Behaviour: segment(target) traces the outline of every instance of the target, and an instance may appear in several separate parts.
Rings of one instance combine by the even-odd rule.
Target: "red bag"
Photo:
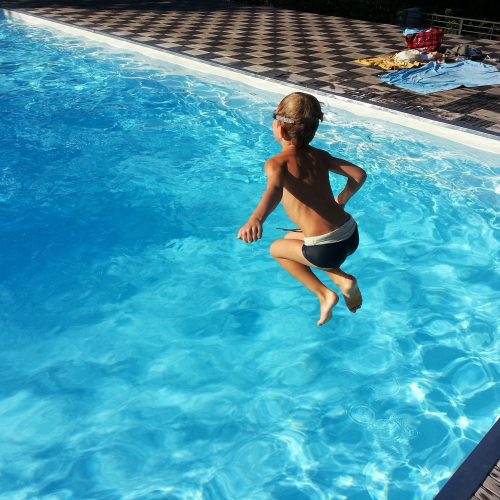
[[[438,50],[442,43],[444,38],[444,30],[441,28],[432,28],[413,34],[405,35],[408,50],[409,49],[417,49],[422,52],[429,52]]]

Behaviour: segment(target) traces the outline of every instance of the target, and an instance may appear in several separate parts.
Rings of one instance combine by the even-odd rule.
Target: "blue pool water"
[[[431,499],[499,415],[498,264],[498,157],[380,122],[373,122],[329,108],[315,144],[365,167],[370,180],[349,205],[360,226],[361,246],[344,268],[358,276],[366,303],[355,316],[340,303],[331,323],[319,330],[317,302],[267,255],[270,242],[281,235],[274,227],[289,225],[281,208],[266,222],[264,240],[249,247],[236,239],[237,230],[251,213],[264,188],[263,161],[279,150],[271,134],[271,113],[281,97],[214,78],[185,74],[184,70],[20,24],[0,21],[0,372],[0,498],[327,499]]]

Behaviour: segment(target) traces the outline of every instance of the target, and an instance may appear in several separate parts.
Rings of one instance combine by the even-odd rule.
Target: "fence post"
[[[458,35],[461,35],[462,30],[463,26],[463,23],[464,19],[462,18],[460,18],[459,26],[458,31]]]

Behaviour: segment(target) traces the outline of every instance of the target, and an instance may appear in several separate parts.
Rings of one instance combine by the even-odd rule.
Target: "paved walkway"
[[[400,28],[396,26],[268,7],[250,5],[228,0],[52,0],[5,0],[4,7],[143,43],[278,80],[296,83],[312,89],[317,89],[443,121],[456,125],[500,136],[500,86],[487,86],[476,88],[462,88],[425,96],[387,85],[377,77],[384,71],[359,65],[355,60],[403,50],[407,47]],[[444,47],[451,47],[460,43],[469,42],[500,62],[500,40],[470,40],[446,34]]]

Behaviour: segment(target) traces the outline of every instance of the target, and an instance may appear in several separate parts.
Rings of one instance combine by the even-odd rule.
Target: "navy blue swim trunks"
[[[349,229],[350,236],[341,241],[325,242],[308,244],[308,241],[322,239],[327,241],[331,239],[335,240],[335,234],[338,230],[319,237],[308,238],[304,238],[305,243],[302,248],[303,256],[316,267],[324,269],[330,269],[339,268],[349,256],[355,252],[359,244],[359,235],[357,226],[351,218],[345,225],[354,223],[354,228],[352,232]],[[338,229],[344,229],[344,226]]]

